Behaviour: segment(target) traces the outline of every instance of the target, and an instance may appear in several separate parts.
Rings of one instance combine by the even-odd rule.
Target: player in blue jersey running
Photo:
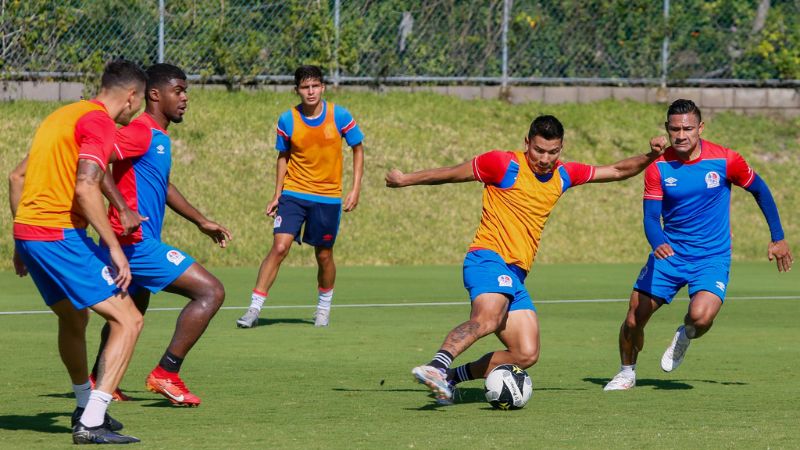
[[[645,235],[653,250],[634,285],[626,318],[622,324],[619,336],[621,371],[604,387],[605,391],[630,389],[636,385],[635,369],[637,357],[644,345],[644,328],[653,313],[665,304],[669,304],[679,289],[688,284],[690,300],[688,311],[661,360],[661,368],[668,373],[675,370],[682,362],[691,341],[702,336],[709,330],[724,301],[728,283],[731,255],[730,208],[731,185],[736,184],[751,193],[765,217],[770,230],[771,240],[768,246],[768,258],[776,261],[779,272],[789,271],[793,262],[789,246],[785,240],[777,208],[769,188],[738,153],[700,138],[704,126],[700,110],[692,101],[680,99],[672,103],[668,109],[666,127],[671,145],[664,154],[646,169],[643,205]]]
[[[151,294],[164,290],[190,299],[178,317],[175,331],[169,345],[158,364],[146,379],[146,388],[162,395],[173,404],[180,406],[198,406],[201,400],[186,387],[179,374],[184,358],[199,339],[224,301],[225,292],[221,282],[187,254],[163,242],[161,236],[166,206],[195,225],[222,248],[232,237],[226,228],[208,219],[186,200],[170,180],[172,140],[166,130],[171,123],[181,123],[188,103],[186,75],[180,68],[167,64],[156,64],[147,69],[146,110],[130,124],[117,132],[116,141],[117,160],[113,168],[113,180],[105,180],[103,188],[112,205],[109,209],[109,220],[129,262],[133,279],[131,291],[137,308],[144,314],[148,306]],[[125,400],[126,396],[118,390],[114,393],[116,400]],[[103,338],[98,354],[102,354],[105,343]],[[104,328],[102,336],[107,336]]]

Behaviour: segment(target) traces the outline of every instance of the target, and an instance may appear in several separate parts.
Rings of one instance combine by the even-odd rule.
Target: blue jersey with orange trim
[[[131,235],[122,236],[123,229],[119,219],[119,212],[112,205],[109,209],[109,218],[117,237],[122,245],[130,245],[149,238],[160,241],[165,211],[171,165],[171,140],[166,130],[160,127],[149,114],[143,113],[127,126],[118,130],[115,143],[125,159],[115,162],[113,166],[114,181],[129,207],[149,220],[142,222],[140,228]]]
[[[686,162],[679,160],[674,149],[670,147],[652,164],[645,171],[645,183],[644,200],[662,200],[663,231],[666,241],[679,256],[691,260],[705,259],[711,257],[731,258],[730,210],[731,184],[746,188],[755,180],[755,172],[739,154],[734,151],[708,141],[700,140],[701,154],[694,160]]]
[[[536,175],[528,164],[524,152],[490,151],[473,159],[473,173],[476,179],[485,184],[483,195],[483,209],[480,224],[469,250],[486,249],[498,253],[506,263],[515,265],[526,271],[530,270],[538,250],[538,246],[546,221],[562,194],[572,187],[589,182],[594,176],[595,170],[593,166],[573,162],[565,163],[557,162],[553,171],[545,175]]]
[[[278,120],[277,131],[276,150],[283,152],[290,151],[286,177],[284,181],[284,190],[286,194],[309,200],[329,203],[334,201],[340,202],[342,178],[342,137],[351,147],[362,143],[364,136],[350,113],[344,107],[323,101],[321,114],[317,118],[309,119],[301,113],[301,104],[282,114]]]

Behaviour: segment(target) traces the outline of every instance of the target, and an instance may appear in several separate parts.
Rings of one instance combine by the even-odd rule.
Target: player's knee
[[[291,246],[291,242],[288,244],[281,242],[275,242],[272,247],[270,251],[270,256],[276,257],[281,260],[285,258],[288,254],[290,250]]]
[[[515,356],[516,364],[522,368],[526,369],[532,366],[537,363],[539,358],[539,354],[538,350],[525,350],[527,351],[518,352]]]
[[[637,318],[634,314],[629,314],[626,318],[623,324],[623,326],[627,329],[637,329],[639,326],[640,321]]]
[[[216,279],[209,290],[209,298],[208,302],[210,307],[216,311],[221,307],[224,302],[226,294],[224,287],[221,282]]]

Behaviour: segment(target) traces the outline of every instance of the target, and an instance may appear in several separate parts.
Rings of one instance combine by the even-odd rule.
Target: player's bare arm
[[[9,173],[9,204],[13,219],[16,215],[16,211],[20,201],[24,185],[25,176],[27,168],[28,157],[27,156]],[[28,272],[26,267],[17,253],[15,249],[12,259],[15,271],[18,276],[22,277],[26,276]]]
[[[137,211],[133,211],[127,204],[118,189],[114,181],[112,176],[104,176],[101,185],[101,189],[104,195],[119,213],[120,221],[123,228],[122,236],[128,235],[136,231],[140,226],[142,221],[148,220],[148,218],[139,215]]]
[[[768,246],[768,257],[771,262],[775,259],[779,272],[788,272],[791,268],[793,264],[793,260],[788,243],[784,240],[779,240],[781,241],[771,242]]]
[[[271,217],[275,217],[279,200],[283,189],[290,154],[289,150],[284,152],[280,152],[277,158],[276,173],[276,186],[274,195],[271,201],[266,205],[265,214]]]
[[[82,211],[84,216],[98,233],[100,237],[109,248],[112,262],[116,271],[114,281],[117,286],[125,292],[131,281],[131,274],[128,262],[114,233],[107,216],[100,185],[105,174],[98,164],[90,160],[81,159],[78,163],[77,176],[75,191],[75,198]]]
[[[364,168],[364,153],[363,144],[358,144],[352,147],[353,153],[353,184],[351,190],[346,197],[343,207],[345,212],[349,212],[355,209],[358,204],[359,199]]]
[[[475,178],[472,167],[472,161],[468,161],[455,166],[430,169],[409,173],[404,173],[397,169],[390,170],[386,175],[385,179],[387,187],[396,188],[417,185],[435,185],[449,183],[457,183],[471,181],[475,181]]]
[[[650,144],[651,152],[622,160],[610,165],[602,166],[597,167],[593,179],[588,182],[592,183],[620,181],[635,176],[645,169],[648,165],[661,156],[669,145],[667,138],[663,136],[658,136],[650,139]]]
[[[168,187],[166,202],[168,206],[175,212],[185,219],[196,225],[200,231],[207,235],[222,248],[226,247],[228,242],[232,239],[232,234],[228,229],[221,225],[208,219],[198,210],[192,205],[188,201],[171,182]]]

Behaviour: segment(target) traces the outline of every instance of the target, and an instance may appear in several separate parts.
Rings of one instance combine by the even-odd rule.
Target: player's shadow
[[[46,413],[41,413],[32,416],[14,415],[6,415],[0,416],[0,429],[12,431],[25,430],[46,433],[64,433],[71,432],[71,428],[61,425],[56,424],[57,418],[65,416],[71,417],[71,413],[65,412],[50,412]]]
[[[259,318],[257,324],[258,326],[262,326],[278,324],[314,324],[314,320],[310,319],[284,318]]]
[[[134,402],[150,400],[148,398],[136,396],[132,394],[139,393],[144,393],[148,391],[143,391],[129,390],[121,387],[124,393],[129,397],[129,401]],[[62,398],[70,398],[74,399],[74,393],[50,393],[48,394],[40,394],[39,397]]]
[[[694,389],[693,385],[677,380],[653,379],[636,379],[636,387],[652,387],[659,390],[685,390]],[[611,380],[608,378],[595,378],[587,377],[582,380],[600,386],[604,386]]]

